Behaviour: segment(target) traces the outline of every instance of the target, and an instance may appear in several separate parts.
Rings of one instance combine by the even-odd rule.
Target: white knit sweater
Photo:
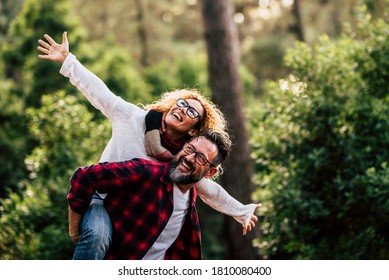
[[[153,159],[146,154],[144,143],[145,129],[145,121],[146,111],[131,103],[124,100],[110,91],[103,81],[87,69],[78,61],[74,55],[70,53],[64,62],[60,70],[62,75],[69,78],[71,83],[79,89],[93,106],[102,112],[112,122],[112,136],[104,150],[99,162],[108,162],[129,160],[133,158],[138,158]],[[244,205],[232,197],[218,184],[212,180],[204,179],[196,185],[197,193],[204,202],[219,212],[232,216],[245,227],[248,223],[255,210],[255,204]]]

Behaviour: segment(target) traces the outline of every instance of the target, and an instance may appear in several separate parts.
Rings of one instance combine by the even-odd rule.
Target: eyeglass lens
[[[176,101],[176,105],[181,108],[188,108],[186,112],[189,117],[194,119],[195,118],[200,117],[200,115],[197,110],[190,106],[188,102],[185,100],[181,98],[180,98]]]
[[[195,153],[195,160],[198,164],[202,166],[208,163],[211,165],[212,165],[206,158],[202,153],[197,152],[195,148],[191,145],[187,143],[184,147],[184,152],[188,154],[189,155]]]

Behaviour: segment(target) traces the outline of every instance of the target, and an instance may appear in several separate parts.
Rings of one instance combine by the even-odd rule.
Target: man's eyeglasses
[[[186,113],[189,117],[193,119],[198,118],[200,118],[200,113],[194,108],[190,106],[188,102],[184,99],[182,98],[178,98],[176,102],[176,105],[181,108],[187,108]]]
[[[187,155],[195,154],[195,162],[201,166],[205,166],[203,165],[208,164],[212,167],[214,167],[214,164],[213,164],[207,160],[206,156],[203,153],[197,152],[194,146],[186,142],[182,149]]]

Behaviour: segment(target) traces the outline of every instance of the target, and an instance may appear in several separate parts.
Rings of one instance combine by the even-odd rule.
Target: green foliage
[[[4,39],[8,29],[10,23],[22,5],[23,1],[25,0],[3,0],[0,4],[0,42]]]
[[[0,91],[1,95],[0,102],[0,167],[1,165],[0,174],[0,198],[5,196],[7,188],[17,191],[17,184],[26,174],[25,169],[23,165],[24,157],[26,150],[26,141],[25,137],[26,123],[23,114],[23,103],[17,96],[13,95],[11,90],[14,85],[14,81],[6,78],[4,74],[5,65],[0,59]]]
[[[1,215],[0,219],[3,231],[0,234],[0,253],[1,259],[69,259],[72,254],[73,247],[67,235],[66,210],[66,194],[65,190],[66,185],[60,186],[49,180],[43,184],[35,182],[32,184],[25,182],[25,191],[21,197],[15,193],[12,194],[6,199],[1,202]],[[50,198],[61,195],[62,198],[59,204]],[[60,188],[62,189],[62,193],[57,193]],[[57,192],[53,193],[52,193],[56,188]],[[62,209],[62,213],[57,210]]]
[[[99,43],[95,43],[86,46],[76,53],[81,53],[80,60],[85,61],[85,65],[105,83],[110,90],[124,99],[135,104],[140,103],[149,103],[152,99],[151,92],[151,86],[146,83],[143,78],[141,72],[136,64],[132,59],[130,53],[126,52],[123,48],[118,47],[112,39],[108,38]],[[92,48],[93,52],[88,51]],[[96,111],[93,107],[93,112],[97,112]]]
[[[267,85],[267,96],[261,108],[251,108],[251,137],[257,174],[256,181],[259,186],[256,196],[266,205],[262,208],[263,219],[262,228],[264,236],[257,244],[263,256],[274,259],[389,259],[388,218],[389,210],[389,170],[388,166],[389,150],[389,24],[383,20],[371,21],[369,15],[365,14],[358,33],[345,33],[338,41],[333,41],[324,35],[313,48],[301,42],[287,52],[286,63],[292,70],[293,75],[279,83],[272,82]]]
[[[206,57],[198,55],[194,57],[187,56],[182,58],[177,61],[177,65],[175,73],[175,77],[177,77],[177,83],[176,88],[195,88],[204,94],[209,94],[207,76],[206,77],[207,69],[207,64]]]
[[[4,8],[12,10],[18,5],[20,13],[12,12],[16,17],[9,23],[5,32],[6,36],[0,45],[0,90],[1,94],[0,107],[0,162],[3,168],[0,172],[1,183],[0,190],[0,197],[4,197],[7,189],[13,191],[20,191],[18,182],[27,176],[24,160],[26,156],[36,144],[27,132],[27,118],[25,112],[28,106],[39,106],[42,94],[70,87],[66,79],[58,75],[59,65],[38,59],[37,42],[38,38],[42,38],[44,33],[55,34],[60,34],[65,30],[72,31],[75,47],[81,35],[80,30],[75,27],[76,22],[70,18],[70,6],[69,1],[46,1],[26,0],[22,7],[19,2],[12,4],[7,1]],[[62,38],[54,38],[57,40]]]
[[[27,113],[31,123],[30,131],[39,144],[25,160],[30,173],[30,178],[23,181],[24,192],[21,196],[13,192],[8,198],[1,201],[0,216],[2,227],[0,234],[0,259],[69,259],[72,255],[73,246],[67,235],[67,204],[66,197],[69,187],[69,178],[77,166],[90,164],[98,161],[99,156],[110,135],[110,128],[107,122],[100,123],[92,122],[93,115],[89,112],[85,106],[79,104],[75,96],[66,96],[62,90],[53,95],[47,95],[42,98],[42,107],[38,109],[29,109]]]
[[[39,144],[26,159],[26,163],[32,177],[39,176],[46,178],[54,178],[65,175],[67,171],[75,166],[82,165],[98,161],[102,148],[108,141],[110,133],[106,122],[101,123],[92,122],[93,114],[85,110],[85,106],[78,103],[77,97],[71,96],[65,96],[65,92],[61,91],[53,95],[46,95],[42,97],[42,102],[43,106],[39,109],[30,108],[27,112],[30,121],[30,130],[32,135],[38,140]]]
[[[209,94],[207,83],[206,68],[206,61],[204,57],[199,54],[193,57],[184,56],[179,59],[173,64],[167,60],[162,61],[153,65],[146,67],[142,72],[144,80],[151,86],[153,99],[155,100],[159,99],[162,93],[175,89],[184,88],[196,88],[205,95]]]
[[[242,65],[239,70],[241,78],[243,85],[244,96],[251,97],[255,92],[256,83],[257,81],[254,73],[250,72],[250,70],[246,67],[243,65]]]
[[[266,80],[273,79],[284,76],[286,72],[286,68],[283,64],[283,59],[285,52],[285,39],[281,38],[278,36],[273,35],[271,36],[262,36],[255,40],[249,52],[244,53],[243,60],[244,63],[250,71],[254,74],[257,79],[257,83],[258,83],[256,91],[262,93],[263,93],[263,84]]]
[[[161,93],[179,88],[196,88],[203,94],[209,97],[211,93],[208,85],[207,66],[206,56],[199,54],[191,57],[185,56],[179,59],[173,64],[169,64],[168,61],[164,61],[157,64],[146,67],[143,71],[143,76],[145,80],[152,88],[152,94],[155,100],[160,98]],[[243,84],[245,94],[252,94],[255,86],[255,77],[246,66],[242,66],[240,69],[240,73]]]
[[[143,78],[148,84],[152,86],[152,90],[151,92],[154,99],[155,100],[159,99],[162,93],[169,91],[175,88],[177,84],[174,77],[174,70],[167,60],[151,65],[147,67],[143,70]]]
[[[196,206],[198,213],[200,223],[201,227],[202,237],[203,256],[205,260],[218,260],[225,259],[227,252],[228,247],[226,243],[221,241],[225,235],[225,227],[224,222],[225,216],[219,212],[217,212],[208,205],[204,203],[201,199],[197,199]]]
[[[2,58],[5,62],[5,69],[7,74],[7,78],[11,78],[16,81],[13,92],[26,103],[26,107],[34,106],[35,107],[39,106],[40,99],[42,95],[60,89],[64,89],[68,84],[65,78],[58,75],[58,65],[41,60],[37,58],[38,52],[36,49],[38,45],[37,41],[42,38],[45,33],[52,35],[61,34],[66,30],[72,35],[72,46],[76,48],[81,39],[82,35],[81,29],[77,28],[77,21],[71,17],[70,10],[70,2],[66,0],[51,0],[42,2],[37,0],[26,0],[21,11],[11,23],[8,33],[8,39],[2,51]],[[58,38],[54,37],[57,42],[61,42],[61,37]]]

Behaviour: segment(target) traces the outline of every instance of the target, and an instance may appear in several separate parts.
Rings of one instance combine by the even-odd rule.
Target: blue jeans
[[[80,241],[76,244],[76,248],[73,257],[74,260],[100,260],[104,259],[112,240],[112,226],[110,218],[104,206],[103,200],[99,198],[93,198],[91,203],[87,211],[84,215],[81,222],[80,227],[81,232]]]

